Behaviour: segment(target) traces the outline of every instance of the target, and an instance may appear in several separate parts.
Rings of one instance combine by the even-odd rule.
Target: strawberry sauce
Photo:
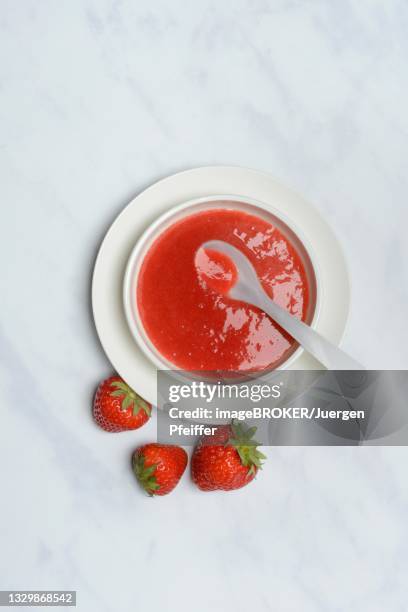
[[[288,238],[280,231],[262,218],[238,210],[222,209],[209,209],[186,217],[166,229],[156,240],[145,257],[140,270],[136,297],[141,320],[148,336],[160,354],[174,366],[187,370],[257,372],[279,366],[298,346],[273,320],[254,306],[228,298],[225,294],[235,282],[237,272],[232,261],[223,254],[199,249],[202,243],[211,240],[224,240],[241,250],[252,263],[267,293],[280,305],[300,319],[307,319],[310,289],[302,258]]]

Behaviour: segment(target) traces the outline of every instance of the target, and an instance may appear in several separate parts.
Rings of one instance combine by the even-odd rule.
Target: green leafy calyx
[[[115,381],[110,384],[115,390],[109,394],[113,397],[122,397],[121,408],[124,412],[125,411],[132,406],[133,416],[136,416],[140,410],[144,410],[146,414],[150,417],[151,413],[151,409],[148,403],[144,400],[135,392],[123,381]]]
[[[157,464],[154,464],[147,467],[145,464],[145,457],[140,454],[135,454],[133,458],[132,467],[137,479],[142,487],[149,495],[153,495],[160,487],[160,486],[157,482],[155,475]]]
[[[253,474],[259,469],[262,469],[262,460],[266,460],[266,456],[257,449],[258,443],[253,437],[257,429],[256,427],[246,428],[241,424],[233,421],[231,425],[232,435],[229,439],[226,444],[234,447],[239,455],[242,465],[249,468],[248,473],[248,477]]]

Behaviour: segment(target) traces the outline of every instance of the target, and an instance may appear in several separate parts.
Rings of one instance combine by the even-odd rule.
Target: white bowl
[[[251,198],[233,195],[215,195],[199,198],[174,206],[158,217],[142,234],[132,250],[126,267],[123,284],[123,303],[128,326],[135,341],[147,358],[160,370],[178,370],[179,368],[166,359],[156,348],[149,338],[144,328],[138,311],[136,297],[139,272],[143,261],[149,249],[159,235],[170,226],[179,220],[197,212],[215,208],[241,210],[262,218],[270,222],[285,234],[290,236],[290,241],[294,243],[306,266],[312,291],[315,295],[313,315],[308,322],[312,327],[316,327],[320,311],[322,292],[319,270],[311,245],[307,241],[301,230],[294,226],[293,222],[279,211],[257,200]],[[288,369],[304,350],[300,345],[277,369]],[[261,371],[260,376],[265,372]]]

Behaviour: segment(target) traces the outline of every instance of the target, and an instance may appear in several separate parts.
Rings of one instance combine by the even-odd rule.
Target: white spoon
[[[243,253],[228,243],[218,240],[213,240],[203,244],[201,248],[214,250],[226,255],[232,260],[236,267],[238,275],[236,283],[227,293],[228,297],[249,303],[259,308],[267,314],[298,342],[303,348],[317,359],[322,365],[331,370],[363,370],[364,367],[309,326],[296,318],[287,311],[278,305],[266,294],[252,265]]]

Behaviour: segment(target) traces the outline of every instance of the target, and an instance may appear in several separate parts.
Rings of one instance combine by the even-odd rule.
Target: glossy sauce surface
[[[267,293],[280,305],[299,318],[305,319],[310,298],[307,275],[300,255],[285,235],[264,219],[239,210],[211,209],[190,215],[170,226],[155,241],[145,257],[140,270],[136,297],[141,320],[148,336],[161,355],[174,365],[185,370],[256,372],[276,367],[291,354],[297,345],[287,334],[264,313],[254,306],[228,298],[225,294],[235,281],[237,272],[232,261],[224,255],[210,251],[199,250],[203,243],[210,240],[224,240],[240,249],[252,263]]]

